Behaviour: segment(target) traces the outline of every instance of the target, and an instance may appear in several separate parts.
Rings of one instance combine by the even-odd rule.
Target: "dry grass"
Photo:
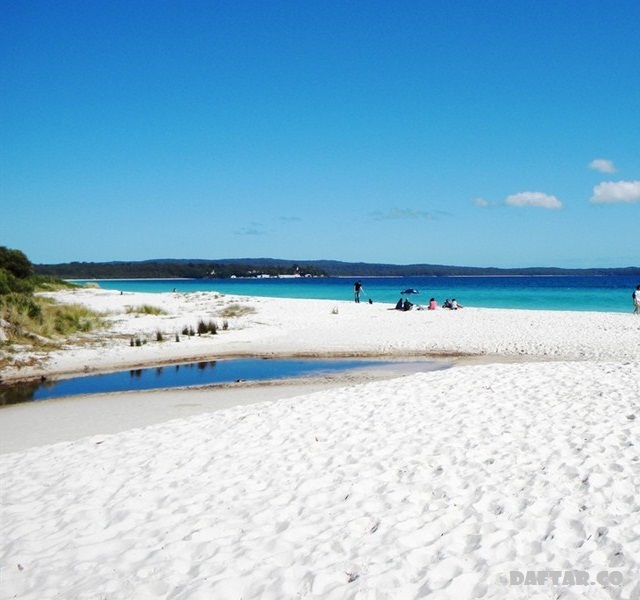
[[[238,304],[231,304],[218,311],[219,317],[230,318],[235,318],[252,314],[256,313],[255,308],[249,306],[245,306]]]
[[[160,308],[145,304],[146,305],[133,306],[129,306],[125,307],[125,312],[128,314],[158,315],[165,315],[168,313]]]
[[[37,297],[19,297],[15,296],[9,302],[5,296],[0,307],[1,316],[6,324],[5,330],[6,338],[5,345],[20,343],[25,343],[36,347],[55,346],[58,338],[67,337],[79,333],[86,333],[105,325],[104,316],[94,312],[81,305],[69,305],[59,304],[49,298]]]

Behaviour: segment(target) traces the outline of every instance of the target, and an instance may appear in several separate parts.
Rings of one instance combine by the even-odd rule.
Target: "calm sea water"
[[[365,303],[370,297],[374,303],[395,304],[404,290],[411,288],[418,290],[419,294],[410,296],[416,304],[427,304],[432,296],[441,304],[447,298],[456,298],[461,305],[474,307],[612,312],[631,312],[633,308],[631,293],[640,282],[640,270],[636,276],[553,276],[531,277],[408,277],[362,278],[364,293],[361,298]],[[343,300],[353,300],[353,283],[356,278],[275,278],[271,279],[155,280],[94,280],[103,289],[144,292],[170,292],[175,289],[179,292],[214,291],[226,294],[288,298]]]

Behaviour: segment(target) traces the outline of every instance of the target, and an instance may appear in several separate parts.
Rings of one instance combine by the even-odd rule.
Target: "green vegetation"
[[[198,335],[209,333],[213,334],[213,335],[217,334],[218,326],[214,321],[210,320],[206,322],[202,319],[198,321],[197,330]]]
[[[54,337],[58,335],[67,336],[80,332],[85,333],[90,331],[97,327],[103,325],[104,321],[101,316],[83,306],[72,304],[68,305],[59,304],[48,298],[36,298],[36,301],[40,306],[42,310],[42,317],[40,320],[40,328],[41,334],[47,337]]]
[[[136,307],[128,306],[124,309],[127,314],[133,314],[156,315],[166,315],[167,313],[162,309],[150,305],[146,305],[134,306]]]
[[[40,346],[50,346],[55,344],[55,338],[89,331],[103,324],[102,317],[81,306],[56,304],[53,300],[35,295],[38,291],[50,291],[67,288],[78,287],[52,277],[34,274],[33,266],[24,253],[19,250],[0,247],[0,320],[2,325],[1,346],[9,346],[15,343],[30,344]]]
[[[76,262],[61,264],[43,264],[34,266],[38,274],[70,279],[170,278],[213,279],[222,279],[234,277],[248,278],[266,275],[273,277],[298,274],[319,277],[328,275],[325,271],[312,265],[305,265],[287,261],[266,261],[257,258],[254,264],[251,258],[240,261],[221,262],[202,260],[168,260],[98,263]]]
[[[268,275],[273,277],[297,274],[317,277],[364,276],[429,276],[546,275],[637,275],[640,267],[579,269],[569,269],[542,267],[520,268],[503,268],[438,265],[426,263],[411,264],[355,263],[327,260],[316,260],[306,263],[270,258],[244,258],[240,259],[227,259],[223,261],[196,259],[170,259],[130,262],[88,263],[84,262],[50,265],[35,265],[35,273],[70,279],[178,278],[189,278],[202,279],[240,277],[246,278]]]

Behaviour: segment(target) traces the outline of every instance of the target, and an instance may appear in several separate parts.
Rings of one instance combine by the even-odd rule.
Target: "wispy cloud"
[[[593,194],[590,201],[595,204],[628,203],[640,202],[640,181],[619,181],[617,182],[603,182],[594,187]]]
[[[390,208],[387,212],[377,211],[370,213],[370,216],[376,220],[434,220],[438,217],[432,212],[406,208]]]
[[[234,231],[234,235],[241,236],[258,236],[265,235],[269,232],[261,224],[253,223],[248,226],[238,229]]]
[[[472,204],[473,204],[478,207],[483,208],[498,206],[500,203],[496,201],[490,201],[485,199],[481,197],[478,197],[471,200]]]
[[[284,223],[294,223],[301,222],[303,218],[296,216],[282,216],[278,217],[278,220]]]
[[[594,160],[589,164],[589,168],[604,173],[615,173],[617,170],[613,164],[611,160],[600,158]]]
[[[539,192],[523,192],[508,196],[505,202],[507,206],[524,207],[536,207],[556,210],[562,208],[563,204],[557,197]]]

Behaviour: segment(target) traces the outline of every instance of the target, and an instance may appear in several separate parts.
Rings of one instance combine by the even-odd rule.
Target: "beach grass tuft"
[[[156,315],[166,315],[167,313],[163,309],[147,304],[136,306],[126,306],[124,311],[128,314]]]
[[[10,349],[13,344],[50,349],[56,347],[60,342],[59,338],[87,332],[106,324],[104,316],[79,305],[60,304],[51,299],[41,296],[38,292],[77,288],[79,286],[50,276],[36,275],[32,264],[23,252],[1,246],[0,254],[0,346]]]
[[[7,336],[6,343],[20,343],[29,342],[38,345],[53,343],[57,337],[89,332],[93,330],[104,326],[106,322],[103,315],[90,310],[83,306],[74,304],[60,304],[48,298],[18,294],[10,294],[0,297],[0,311],[3,321],[9,325],[6,329]]]
[[[214,321],[210,320],[206,323],[204,320],[200,319],[197,326],[197,331],[198,335],[201,335],[209,333],[213,335],[217,334],[218,326]]]
[[[235,318],[256,313],[255,308],[250,306],[245,306],[238,304],[232,304],[226,307],[225,307],[218,312],[219,316],[226,318]]]

